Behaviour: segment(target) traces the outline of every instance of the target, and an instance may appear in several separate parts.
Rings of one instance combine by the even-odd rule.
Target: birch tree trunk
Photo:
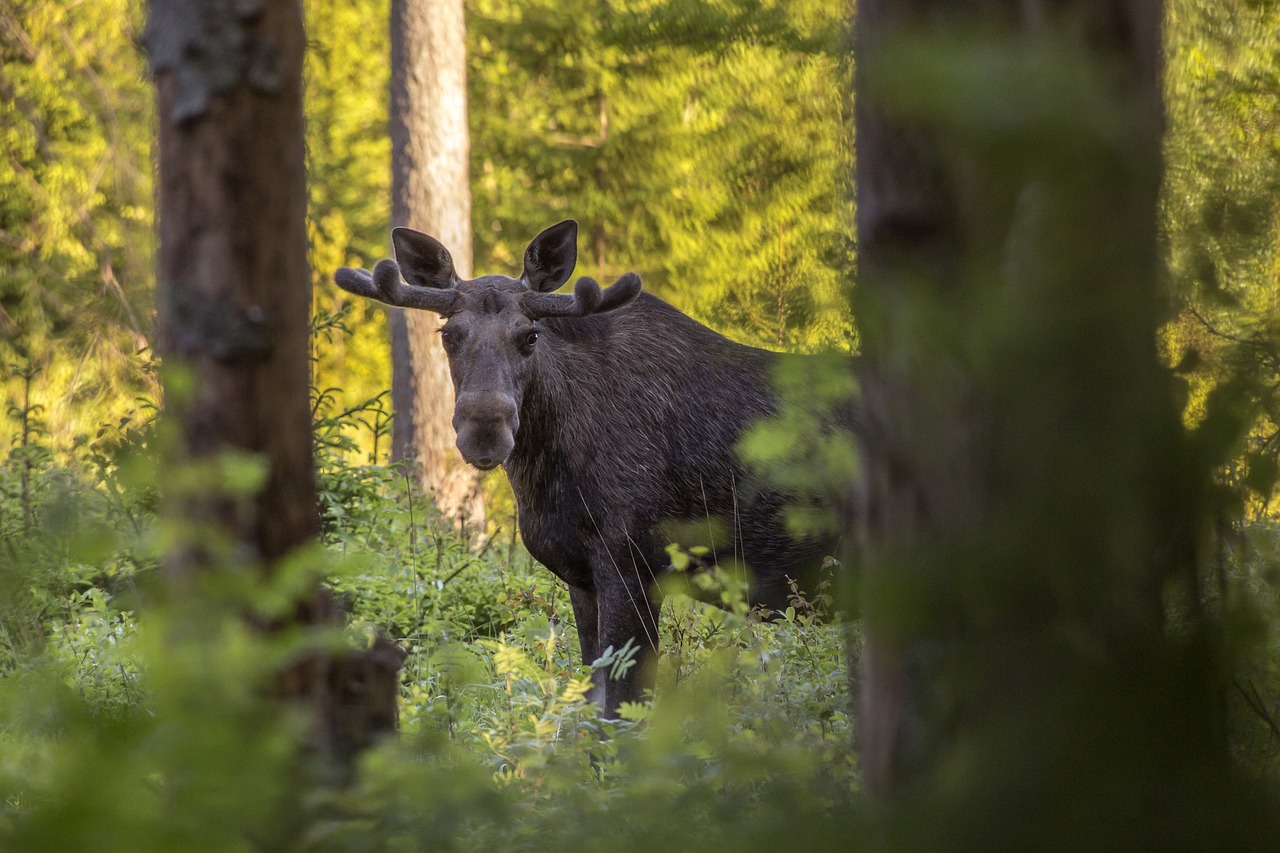
[[[466,35],[462,0],[391,0],[391,55],[392,219],[395,226],[407,226],[433,235],[449,249],[460,277],[472,275],[471,208],[466,80]],[[440,320],[431,313],[391,309],[393,430],[392,459],[415,461],[422,487],[448,515],[463,523],[483,524],[484,514],[479,472],[465,465],[456,449],[452,420],[454,393],[446,358],[436,333]]]

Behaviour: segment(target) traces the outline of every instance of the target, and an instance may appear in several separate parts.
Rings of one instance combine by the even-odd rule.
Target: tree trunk
[[[201,482],[197,491],[166,496],[190,522],[226,535],[234,546],[222,555],[195,544],[168,559],[179,590],[191,594],[198,573],[246,560],[270,570],[283,556],[316,540],[319,528],[311,437],[308,342],[311,293],[307,256],[302,67],[304,36],[299,0],[267,0],[259,8],[210,0],[152,0],[146,36],[158,97],[158,347],[166,368],[166,406],[181,421],[182,453],[188,463],[250,453],[266,466],[265,484],[249,494],[224,482]],[[335,756],[368,742],[375,728],[394,726],[396,660],[377,688],[351,687],[379,680],[364,669],[385,674],[388,651],[313,658],[283,676],[281,692],[316,709],[320,750]],[[319,592],[298,606],[298,622],[333,622],[340,614]],[[356,722],[361,704],[371,710]],[[175,370],[189,377],[175,382]]]
[[[391,0],[391,55],[392,219],[395,226],[407,226],[433,235],[449,249],[460,277],[471,276],[472,248],[468,126],[467,122],[465,24],[462,0]],[[452,420],[454,393],[447,361],[436,332],[440,320],[432,313],[391,309],[392,358],[393,460],[415,460],[422,487],[445,513],[462,523],[483,524],[484,514],[479,472],[465,465],[455,447]]]
[[[268,466],[268,479],[248,510],[224,503],[212,514],[253,557],[269,563],[318,536],[318,523],[311,442],[308,345],[311,290],[308,275],[301,69],[303,35],[300,5],[294,0],[267,2],[258,18],[243,18],[223,9],[224,3],[153,0],[147,35],[156,81],[158,104],[158,349],[167,364],[184,364],[194,379],[191,399],[178,400],[187,450],[193,458],[207,457],[231,449],[261,454]],[[249,57],[233,49],[209,60],[235,83],[202,79],[200,71],[185,75],[188,29],[238,31],[259,50],[276,54],[277,75],[254,84]]]
[[[1158,362],[1155,341],[1162,310],[1156,225],[1161,128],[1161,3],[1156,0],[1004,0],[859,0],[856,116],[859,273],[857,307],[866,358],[862,397],[866,408],[863,605],[866,643],[860,682],[859,752],[867,790],[892,802],[955,769],[957,743],[998,745],[1007,762],[1044,760],[1048,779],[1074,734],[1087,730],[1097,750],[1151,712],[1164,653],[1161,588],[1194,568],[1200,527],[1196,513],[1207,471],[1188,471],[1170,381]],[[1107,706],[1094,686],[1132,678],[1129,705]],[[1179,717],[1159,724],[1193,741],[1198,732]],[[976,763],[963,778],[976,787]]]

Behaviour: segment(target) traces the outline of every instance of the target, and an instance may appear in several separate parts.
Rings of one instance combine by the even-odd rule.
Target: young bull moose
[[[603,291],[594,280],[580,277],[572,295],[551,293],[567,281],[576,263],[577,223],[569,219],[545,230],[528,245],[520,278],[489,274],[466,282],[456,276],[450,253],[434,238],[403,227],[393,230],[395,261],[381,260],[372,271],[341,268],[334,278],[347,291],[400,307],[433,311],[447,319],[440,333],[457,395],[453,423],[463,459],[482,470],[504,466],[517,502],[520,532],[530,553],[567,584],[586,664],[632,640],[641,648],[640,664],[615,681],[598,668],[593,697],[611,717],[622,702],[641,699],[658,647],[659,575],[670,568],[669,543],[673,523],[724,519],[722,541],[710,543],[716,563],[749,566],[751,603],[775,612],[788,606],[789,579],[811,580],[834,542],[794,539],[785,531],[783,495],[756,486],[735,451],[744,428],[778,408],[770,371],[780,355],[732,342],[641,289],[640,277],[630,272]]]

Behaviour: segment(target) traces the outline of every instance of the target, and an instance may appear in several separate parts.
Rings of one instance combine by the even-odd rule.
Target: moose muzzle
[[[489,470],[505,462],[514,448],[514,437],[519,425],[518,412],[515,400],[510,395],[494,392],[465,392],[459,396],[456,403],[453,424],[456,434],[456,445],[467,463],[484,470]]]

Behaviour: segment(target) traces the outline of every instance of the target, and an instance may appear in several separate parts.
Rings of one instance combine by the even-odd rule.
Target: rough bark
[[[1159,588],[1195,543],[1160,550],[1186,507],[1170,505],[1168,471],[1178,470],[1175,411],[1155,351],[1160,305],[1156,220],[1160,131],[1160,1],[859,0],[856,32],[858,71],[856,102],[859,313],[864,344],[865,466],[865,650],[858,682],[860,758],[868,791],[889,798],[928,779],[960,732],[980,730],[1001,714],[1016,715],[1048,740],[1047,698],[1086,668],[1060,640],[1075,633],[1097,643],[1103,669],[1136,664],[1160,638]],[[940,65],[904,82],[939,57]],[[1097,101],[1068,101],[1082,92]]]
[[[466,82],[465,24],[462,0],[391,0],[391,55],[392,219],[395,226],[406,226],[431,234],[450,249],[459,276],[470,277],[472,265],[471,207]],[[414,459],[422,486],[444,512],[457,520],[479,525],[485,518],[478,471],[465,465],[455,447],[452,423],[454,393],[446,358],[436,333],[440,320],[432,313],[391,309],[392,358],[393,460]]]
[[[233,560],[258,565],[267,571],[296,548],[314,542],[319,532],[311,433],[308,344],[311,291],[307,255],[302,68],[304,41],[301,4],[296,0],[233,4],[216,0],[152,0],[146,36],[158,97],[158,348],[167,370],[182,369],[191,381],[166,383],[166,406],[181,423],[183,465],[233,452],[253,454],[266,464],[266,483],[252,496],[229,492],[222,483],[202,483],[197,491],[166,496],[190,522],[226,534],[235,547],[220,557],[195,544],[169,556],[168,566],[179,594],[194,594],[196,576]],[[317,751],[342,763],[378,734],[394,727],[398,657],[381,643],[370,650],[342,655],[318,654],[283,674],[276,692],[315,710]],[[298,603],[295,624],[330,624],[341,617],[323,592]]]
[[[211,517],[228,526],[249,555],[270,563],[319,533],[311,442],[308,345],[311,294],[307,261],[306,204],[301,70],[303,35],[300,4],[286,0],[266,3],[258,16],[240,17],[217,2],[193,3],[184,10],[162,15],[165,7],[184,6],[179,0],[153,3],[148,32],[158,96],[158,349],[167,364],[185,364],[194,379],[190,399],[179,401],[186,447],[191,457],[207,457],[229,449],[261,454],[268,464],[268,480],[248,510],[223,501]],[[182,73],[177,65],[158,65],[167,27],[211,31],[238,28],[263,51],[274,51],[280,69],[274,82],[254,84],[241,66],[248,60],[229,50],[202,62],[210,68]],[[184,78],[200,74],[227,80],[195,93]],[[192,48],[174,45],[170,51],[189,56]]]

